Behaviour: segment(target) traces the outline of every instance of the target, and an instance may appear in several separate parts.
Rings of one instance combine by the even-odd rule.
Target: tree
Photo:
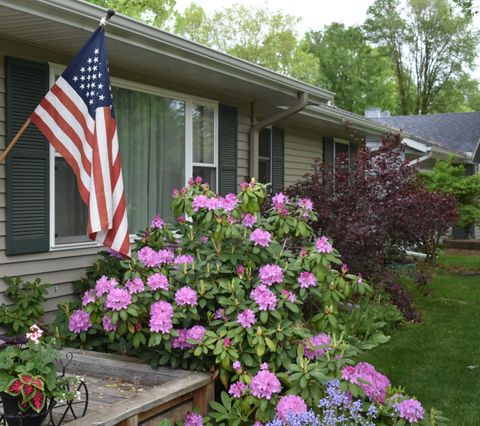
[[[175,29],[177,34],[198,42],[205,44],[215,49],[257,64],[277,72],[297,78],[303,81],[315,84],[318,80],[318,60],[314,55],[307,52],[302,48],[302,42],[295,30],[295,26],[299,19],[289,15],[260,8],[237,5],[217,11],[211,16],[207,16],[201,7],[197,5],[192,5],[186,9],[185,13],[177,18]]]
[[[332,23],[320,31],[310,32],[306,35],[306,47],[308,52],[314,54],[319,60],[319,82],[321,86],[336,93],[335,104],[339,107],[363,115],[366,108],[370,106],[376,106],[398,114],[399,110],[396,95],[396,89],[395,74],[388,59],[381,55],[376,48],[372,48],[368,43],[363,29],[359,26],[346,27],[340,23]]]
[[[380,46],[393,62],[396,74],[402,114],[425,114],[430,112],[435,99],[446,84],[459,78],[464,74],[466,69],[473,67],[476,57],[476,47],[479,40],[479,31],[473,30],[471,16],[457,11],[448,0],[408,0],[406,9],[403,9],[401,0],[376,0],[368,10],[368,18],[365,23],[365,28],[371,41]]]
[[[446,82],[433,101],[430,113],[457,112],[469,112],[480,111],[480,94],[479,81],[471,77],[467,73],[455,80],[451,80]]]
[[[174,15],[174,8],[176,4],[176,0],[87,0],[90,2],[106,8],[112,8],[117,12],[137,19],[151,25],[166,29],[168,20]]]
[[[436,191],[452,195],[456,198],[458,204],[459,220],[460,225],[466,227],[475,224],[480,224],[480,175],[465,175],[465,169],[463,165],[454,165],[451,158],[447,161],[438,161],[435,165],[433,173],[425,176],[429,189],[433,191]]]

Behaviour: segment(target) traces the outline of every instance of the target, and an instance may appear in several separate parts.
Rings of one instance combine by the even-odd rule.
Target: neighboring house
[[[201,175],[220,193],[235,192],[242,180],[254,176],[265,182],[271,182],[275,192],[295,182],[309,171],[315,157],[332,161],[338,153],[356,149],[350,140],[351,129],[361,138],[377,138],[388,130],[386,126],[329,105],[334,94],[143,24],[123,16],[115,16],[107,27],[107,45],[116,112],[130,227],[132,232],[145,228],[155,213],[169,217],[170,193],[173,187],[181,187],[191,175]],[[6,165],[0,165],[0,277],[20,275],[29,280],[38,277],[52,285],[46,307],[47,312],[55,311],[57,303],[71,296],[73,281],[79,279],[101,248],[86,239],[86,211],[77,192],[74,175],[61,156],[52,149],[32,124],[7,158]],[[42,98],[58,75],[85,42],[105,11],[87,2],[72,0],[0,0],[0,153]],[[0,280],[0,303],[3,297],[4,283]]]
[[[416,140],[434,141],[452,152],[456,152],[463,155],[463,158],[456,156],[454,161],[463,164],[465,168],[465,173],[471,175],[479,173],[480,153],[480,112],[451,113],[424,115],[392,116],[381,112],[377,109],[367,111],[366,116],[376,122],[415,135]],[[480,229],[472,226],[467,228],[455,227],[453,231],[453,239],[462,239],[480,236]]]

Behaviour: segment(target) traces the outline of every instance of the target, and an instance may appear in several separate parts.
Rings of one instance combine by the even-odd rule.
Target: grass
[[[439,257],[440,268],[437,275],[429,286],[432,290],[432,295],[426,296],[413,289],[418,307],[422,314],[423,319],[421,323],[403,325],[392,333],[391,340],[386,344],[378,347],[364,355],[363,359],[375,365],[380,371],[388,376],[395,385],[403,385],[407,393],[415,396],[428,408],[432,406],[442,411],[451,421],[452,426],[472,426],[480,424],[480,255],[447,255]],[[470,275],[463,275],[457,271],[468,270]],[[471,271],[478,271],[479,275],[472,275]],[[452,267],[458,269],[452,273]]]

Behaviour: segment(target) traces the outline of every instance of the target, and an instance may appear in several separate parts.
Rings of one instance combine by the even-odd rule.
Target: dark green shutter
[[[6,254],[10,255],[49,251],[49,144],[35,125],[31,124],[8,155],[6,161]],[[6,139],[7,143],[11,140],[48,91],[49,83],[48,65],[7,57],[5,63],[6,93]]]
[[[284,188],[284,179],[285,169],[284,165],[285,161],[285,147],[284,136],[285,134],[284,129],[274,127],[272,130],[272,163],[271,167],[272,173],[272,193],[276,193],[282,191]]]
[[[219,105],[219,188],[219,193],[223,195],[237,192],[237,172],[238,128],[238,114],[236,108],[224,105]]]
[[[334,141],[333,137],[324,137],[323,140],[323,162],[326,163],[333,163],[334,161]]]

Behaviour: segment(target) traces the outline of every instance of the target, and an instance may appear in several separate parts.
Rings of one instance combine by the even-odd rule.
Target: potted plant
[[[78,396],[77,389],[81,379],[77,376],[69,377],[57,375],[55,364],[61,357],[61,353],[41,340],[43,332],[37,325],[32,325],[23,342],[26,343],[19,345],[9,345],[0,350],[0,395],[2,400],[5,419],[9,426],[33,426],[40,425],[47,416],[49,407],[55,400],[70,401]]]

